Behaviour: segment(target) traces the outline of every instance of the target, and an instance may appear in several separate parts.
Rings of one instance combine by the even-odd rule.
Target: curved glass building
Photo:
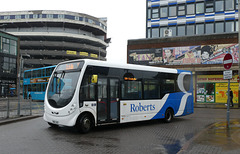
[[[98,18],[85,14],[73,12],[66,11],[48,10],[39,10],[35,11],[24,11],[4,12],[0,12],[0,30],[14,35],[20,37],[20,54],[24,59],[24,68],[26,69],[46,66],[50,65],[54,65],[62,61],[83,58],[106,60],[106,48],[108,47],[109,39],[107,39],[107,22],[106,18]]]

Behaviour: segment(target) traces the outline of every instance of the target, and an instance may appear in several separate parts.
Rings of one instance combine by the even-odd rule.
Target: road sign
[[[233,61],[232,55],[228,53],[224,56],[223,62],[224,66],[224,67],[226,70],[230,69],[232,65]]]
[[[232,70],[227,70],[223,72],[223,79],[232,79]]]

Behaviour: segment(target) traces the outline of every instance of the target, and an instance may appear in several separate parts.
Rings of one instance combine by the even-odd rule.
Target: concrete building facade
[[[108,46],[109,40],[107,37],[107,18],[98,18],[85,14],[67,11],[49,10],[38,10],[36,11],[24,11],[4,12],[0,12],[0,30],[4,31],[17,36],[20,38],[20,54],[24,59],[24,69],[36,68],[45,66],[54,65],[62,61],[83,58],[97,59],[102,60],[106,60],[106,49]]]

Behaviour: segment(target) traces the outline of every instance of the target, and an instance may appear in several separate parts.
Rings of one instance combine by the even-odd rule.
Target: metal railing
[[[20,101],[18,101],[18,97],[12,97],[6,96],[8,97],[4,97],[0,98],[0,120],[5,119],[17,117],[21,116],[36,115],[43,115],[44,107],[44,102],[42,101],[33,101],[30,99],[23,99],[22,95],[20,98]],[[17,104],[20,102],[20,105]]]

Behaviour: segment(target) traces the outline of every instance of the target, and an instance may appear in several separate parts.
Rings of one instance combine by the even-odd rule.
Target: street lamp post
[[[19,66],[18,81],[18,106],[17,115],[20,116],[20,86],[21,88],[20,83],[21,78],[22,66],[23,68],[22,63],[23,63],[22,58],[23,60],[22,56],[22,54],[20,57]]]
[[[21,76],[23,68],[24,62],[23,56],[30,57],[30,55],[28,54],[22,55],[21,53],[19,64],[18,80],[18,106],[17,115],[20,116],[20,99],[21,101],[20,93],[21,85],[20,87]]]

